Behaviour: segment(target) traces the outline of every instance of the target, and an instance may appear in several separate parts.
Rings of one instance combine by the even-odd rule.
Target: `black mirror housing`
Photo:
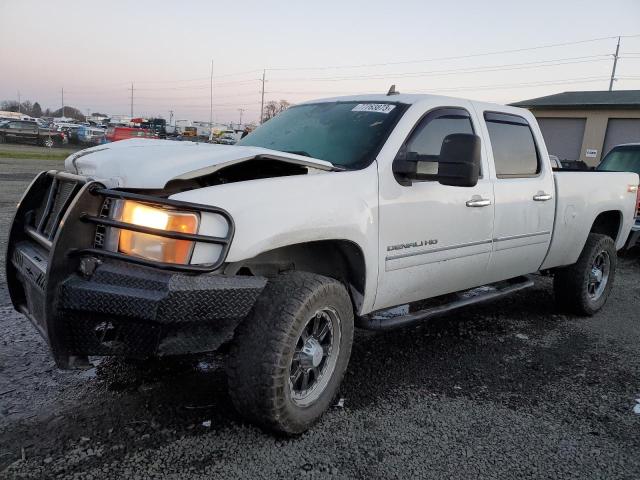
[[[473,134],[459,133],[447,135],[443,141],[438,162],[438,170],[437,179],[440,184],[444,185],[466,187],[472,187],[477,184],[480,172],[481,160],[481,141],[479,136]]]
[[[411,151],[401,150],[393,163],[393,171],[399,183],[406,186],[411,185],[412,181],[437,181],[444,185],[466,187],[476,186],[479,176],[481,163],[480,136],[469,134],[458,133],[446,136],[443,141],[439,156],[423,156]]]

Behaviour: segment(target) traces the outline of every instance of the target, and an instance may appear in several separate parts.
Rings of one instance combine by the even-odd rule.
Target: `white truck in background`
[[[559,305],[587,316],[602,308],[614,282],[617,250],[623,246],[634,220],[639,178],[637,174],[600,172],[553,172],[539,127],[531,113],[522,109],[439,96],[390,94],[354,96],[313,101],[290,108],[232,146],[153,140],[127,140],[76,152],[67,159],[64,172],[44,172],[35,179],[20,204],[9,236],[7,277],[13,304],[33,322],[48,342],[60,368],[82,365],[87,355],[164,356],[212,351],[231,342],[228,367],[230,395],[239,413],[262,426],[290,435],[306,431],[332,403],[348,364],[355,327],[384,330],[413,324],[453,309],[504,295],[533,285],[529,274],[541,271],[552,273]]]

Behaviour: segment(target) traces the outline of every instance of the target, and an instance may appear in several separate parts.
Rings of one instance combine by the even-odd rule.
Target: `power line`
[[[189,82],[210,80],[211,76],[201,77],[189,79],[163,80],[147,80],[143,81],[137,80],[136,84],[166,83],[185,83]],[[220,78],[227,78],[233,76],[245,75],[258,73],[263,70],[250,70],[239,72],[229,73],[225,74],[213,75],[213,79]]]
[[[571,79],[548,81],[522,83],[506,84],[480,85],[464,87],[437,88],[424,92],[413,92],[416,93],[450,92],[474,90],[487,90],[509,88],[517,88],[543,86],[559,85],[579,83],[593,83],[602,81],[608,79],[607,75],[597,77],[585,77],[581,79]]]
[[[276,78],[271,81],[338,81],[376,79],[403,78],[416,78],[430,76],[436,76],[458,74],[466,74],[501,71],[528,68],[541,68],[572,64],[586,63],[590,63],[598,61],[609,60],[610,54],[602,54],[582,57],[572,57],[549,60],[542,60],[533,62],[529,62],[473,67],[457,69],[405,72],[378,74],[357,75],[351,76],[327,77],[291,78]]]
[[[434,88],[429,90],[416,92],[411,91],[406,93],[431,93],[435,91],[450,91],[482,89],[504,88],[528,86],[533,86],[556,85],[574,83],[589,83],[608,79],[608,76],[590,76],[588,77],[582,77],[533,82],[504,84],[496,84],[439,88]],[[355,95],[363,93],[361,92],[331,91],[276,91],[270,93],[288,95],[300,94],[305,95]],[[630,78],[628,77],[619,77],[622,78]]]
[[[536,46],[485,52],[463,55],[439,57],[434,57],[425,59],[364,64],[348,65],[337,65],[309,67],[271,67],[267,70],[274,71],[316,70],[331,69],[341,69],[375,67],[395,65],[400,65],[416,63],[424,63],[438,61],[454,60],[472,58],[513,53],[559,47],[589,43],[619,38],[615,36],[602,37],[551,44],[545,44]],[[640,37],[640,33],[631,35],[621,36],[623,38]]]

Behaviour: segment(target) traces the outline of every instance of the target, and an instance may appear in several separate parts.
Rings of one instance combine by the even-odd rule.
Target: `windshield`
[[[596,170],[605,171],[631,172],[640,174],[640,145],[632,146],[616,147],[609,152],[598,166]]]
[[[349,168],[359,168],[371,162],[371,157],[386,139],[404,110],[404,105],[396,103],[350,102],[333,102],[299,105],[288,109],[265,123],[241,140],[235,145],[260,147],[307,156],[328,161],[333,164]]]

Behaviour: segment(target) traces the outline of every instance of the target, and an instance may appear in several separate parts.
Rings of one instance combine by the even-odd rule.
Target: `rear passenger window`
[[[540,172],[540,164],[534,137],[528,122],[523,118],[515,115],[486,112],[485,118],[491,142],[497,178],[512,178],[534,176]]]

